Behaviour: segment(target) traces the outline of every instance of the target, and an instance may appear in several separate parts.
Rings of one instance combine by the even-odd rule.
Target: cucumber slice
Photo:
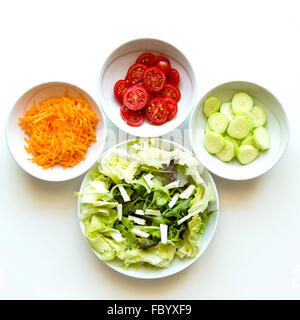
[[[226,115],[229,120],[231,120],[235,117],[234,116],[232,109],[231,104],[229,101],[228,103],[224,103],[221,105],[220,112]]]
[[[249,124],[251,124],[250,131],[254,128],[254,123],[251,113],[247,112],[240,112],[235,116],[239,116],[243,117],[249,121]]]
[[[244,145],[251,145],[256,148],[257,148],[254,138],[252,134],[250,134],[241,142],[241,146]]]
[[[228,161],[232,160],[235,155],[235,146],[232,142],[225,138],[225,143],[223,147],[220,152],[219,151],[216,155],[220,160],[224,162],[228,162]]]
[[[238,161],[242,164],[248,164],[255,160],[257,158],[258,154],[258,150],[254,147],[250,145],[242,145],[244,146],[240,146],[238,150],[237,157]]]
[[[211,96],[213,97],[208,97],[204,102],[203,109],[203,113],[208,117],[213,113],[218,112],[220,108],[222,103],[220,99],[217,97],[215,97]]]
[[[209,128],[213,131],[221,134],[221,133],[225,132],[229,123],[229,121],[226,115],[220,112],[215,112],[209,116],[208,121]]]
[[[212,131],[210,127],[209,126],[208,122],[206,122],[205,131],[205,133],[210,132]]]
[[[235,139],[229,136],[225,136],[225,140],[232,142],[234,146],[234,153],[236,156],[237,152],[238,148],[239,148],[238,140]]]
[[[231,137],[238,139],[242,139],[246,137],[249,133],[253,126],[253,122],[244,116],[238,116],[231,120],[228,127],[227,132]]]
[[[223,147],[225,143],[225,140],[223,136],[217,133],[213,132],[208,132],[205,134],[204,141],[204,145],[206,149],[209,153],[216,153],[220,152]]]
[[[258,127],[262,126],[266,123],[267,117],[265,110],[260,106],[259,105],[255,105],[252,109],[250,114],[251,114],[254,125],[254,127]]]
[[[233,96],[232,103],[232,109],[235,114],[237,114],[241,112],[248,112],[252,109],[253,105],[253,101],[252,99],[247,93],[243,92],[238,92]]]
[[[270,148],[270,138],[269,133],[267,129],[263,127],[257,127],[253,132],[253,136],[256,144],[258,148],[262,150],[266,150]]]

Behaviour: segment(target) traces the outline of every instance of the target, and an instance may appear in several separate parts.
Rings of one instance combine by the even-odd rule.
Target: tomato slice
[[[156,67],[151,67],[147,69],[144,74],[143,81],[146,88],[148,90],[151,92],[157,92],[163,89],[165,85],[166,81],[166,77],[164,73],[158,68]]]
[[[179,82],[180,78],[179,73],[176,69],[172,68],[168,74],[167,77],[167,83],[169,83],[175,86],[177,86]]]
[[[149,52],[147,52],[142,54],[137,58],[136,63],[140,63],[145,65],[149,67],[151,64],[155,56],[151,53]]]
[[[169,73],[171,69],[171,65],[169,59],[163,56],[156,56],[152,61],[152,66],[155,66],[159,68],[166,74],[168,74]]]
[[[121,102],[123,101],[123,95],[124,95],[126,91],[129,86],[129,84],[124,80],[118,80],[115,85],[114,88],[114,93],[117,99]]]
[[[181,96],[181,94],[178,88],[171,84],[169,84],[167,83],[164,88],[160,91],[160,96],[164,98],[171,98],[175,100],[175,102],[178,102],[180,100]]]
[[[173,119],[177,113],[178,109],[178,106],[175,100],[171,98],[163,98],[165,102],[168,107],[168,119],[167,119],[168,121]]]
[[[145,107],[148,102],[150,97],[148,93],[144,87],[140,85],[136,85],[129,87],[123,97],[123,104],[128,108],[131,110],[136,111],[141,109]]]
[[[122,105],[120,109],[120,113],[123,120],[129,125],[135,127],[137,127],[143,124],[144,120],[144,115],[142,111],[133,111],[127,108],[126,106]]]
[[[165,99],[159,98],[153,98],[145,108],[146,112],[146,116],[149,122],[156,125],[159,125],[167,121],[169,112],[168,107],[165,101]]]
[[[147,68],[147,66],[143,64],[137,63],[130,67],[127,73],[126,79],[129,83],[131,85],[137,84],[143,81],[143,77],[144,73]]]

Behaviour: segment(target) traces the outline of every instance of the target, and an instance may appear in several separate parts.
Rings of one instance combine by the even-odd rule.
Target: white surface
[[[123,44],[110,53],[107,59],[101,69],[99,78],[98,93],[100,104],[108,117],[118,128],[132,135],[144,137],[155,136],[160,136],[173,130],[179,126],[189,115],[196,102],[197,90],[196,78],[191,64],[179,49],[168,43],[155,39],[137,39]],[[145,121],[140,127],[134,127],[127,125],[121,117],[120,112],[120,102],[114,97],[113,88],[117,80],[124,79],[130,66],[134,64],[138,56],[146,52],[150,52],[157,56],[160,55],[166,56],[170,61],[171,67],[177,69],[180,75],[180,82],[178,86],[181,93],[181,98],[178,104],[178,114],[170,121],[168,121],[161,125],[153,125],[145,119]]]
[[[53,82],[41,84],[30,89],[21,96],[13,107],[6,124],[6,134],[7,144],[12,155],[19,165],[27,172],[33,176],[46,181],[66,181],[77,177],[86,172],[94,163],[104,150],[106,138],[106,128],[104,115],[100,110],[96,102],[88,93],[77,87],[67,83]],[[67,91],[70,98],[82,98],[86,99],[93,110],[97,115],[99,119],[95,130],[97,141],[91,144],[85,156],[85,160],[73,167],[64,169],[61,165],[55,165],[51,170],[45,170],[27,159],[32,157],[26,152],[25,147],[24,137],[29,138],[24,132],[20,126],[16,124],[28,109],[36,102],[43,101],[55,97],[60,97],[66,94]]]
[[[190,132],[190,139],[193,150],[204,166],[212,172],[220,177],[233,180],[245,180],[254,178],[263,174],[269,170],[279,161],[286,150],[289,138],[289,124],[283,107],[273,94],[266,89],[257,84],[246,82],[237,81],[222,84],[211,90],[203,96],[191,115],[189,124]],[[256,160],[247,165],[241,165],[235,157],[232,161],[226,163],[221,161],[215,156],[207,152],[204,145],[205,126],[208,120],[202,112],[204,100],[210,96],[216,96],[220,98],[223,103],[231,101],[234,94],[240,91],[244,91],[248,93],[254,101],[254,105],[259,105],[263,107],[267,115],[267,121],[265,126],[270,134],[271,140],[271,148],[265,152],[260,151]]]
[[[89,1],[27,1],[0,2],[1,49],[0,53],[1,117],[1,173],[0,298],[20,298],[147,299],[280,298],[300,298],[300,244],[299,184],[300,178],[299,159],[300,155],[299,100],[300,48],[299,40],[300,26],[298,1],[189,1],[158,1],[143,9],[147,16],[140,14],[140,1],[132,0],[129,8],[127,2]],[[29,88],[39,83],[51,81],[64,81],[77,84],[97,99],[97,83],[100,67],[109,53],[121,43],[139,37],[158,37],[183,48],[194,67],[198,80],[198,99],[218,84],[239,79],[260,83],[274,93],[286,109],[290,120],[291,138],[286,154],[272,170],[259,178],[250,181],[234,182],[215,178],[220,198],[221,212],[217,230],[211,245],[199,260],[188,269],[170,278],[146,281],[128,278],[113,271],[100,262],[90,250],[81,234],[76,211],[77,202],[71,194],[79,188],[83,177],[57,184],[40,181],[25,173],[11,157],[5,144],[4,131],[5,118],[18,97]],[[168,19],[149,23],[157,10],[165,13],[172,9],[172,30]],[[123,140],[127,140],[127,135],[121,134]],[[130,13],[131,19],[124,19]],[[188,141],[187,131],[184,137]]]
[[[213,187],[213,191],[214,195],[212,200],[210,202],[208,207],[209,211],[217,211],[218,213],[212,215],[209,222],[206,224],[206,228],[200,239],[199,250],[197,256],[193,259],[183,259],[175,258],[168,268],[159,268],[148,266],[146,267],[142,266],[138,268],[130,267],[124,269],[119,261],[103,261],[111,268],[125,275],[142,279],[154,279],[166,277],[181,272],[202,257],[205,251],[208,247],[212,240],[216,230],[219,218],[219,212],[220,210],[218,193],[214,182],[208,171],[204,169],[201,175],[205,182]],[[160,148],[168,151],[173,149],[179,149],[187,152],[189,151],[180,145],[166,140],[155,140],[162,142]],[[87,173],[81,185],[80,192],[87,186],[90,180]],[[124,141],[117,146],[126,150],[128,141]],[[84,232],[84,222],[79,220],[83,236],[85,237]],[[92,247],[91,249],[100,260],[102,256],[95,250]],[[200,173],[203,168],[200,163],[197,167]],[[80,217],[80,203],[78,200],[78,214]],[[91,170],[95,170],[95,164]],[[192,185],[188,186],[191,190]]]

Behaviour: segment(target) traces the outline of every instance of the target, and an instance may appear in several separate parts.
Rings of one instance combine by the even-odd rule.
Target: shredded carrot
[[[33,156],[30,160],[45,169],[53,168],[55,164],[60,164],[65,168],[74,166],[85,159],[85,155],[92,142],[96,142],[96,136],[95,129],[99,119],[96,114],[91,108],[88,102],[80,98],[71,98],[65,96],[61,97],[56,97],[40,102],[38,106],[34,103],[25,113],[24,116],[19,118],[20,122],[18,123],[29,137],[24,139],[27,144],[24,149]]]

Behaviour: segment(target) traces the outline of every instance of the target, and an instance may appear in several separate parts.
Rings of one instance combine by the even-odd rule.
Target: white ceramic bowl
[[[103,261],[110,267],[116,271],[128,276],[144,279],[151,279],[160,278],[172,275],[183,270],[188,267],[193,263],[201,256],[208,246],[212,239],[219,219],[219,202],[218,193],[214,182],[208,171],[204,169],[201,175],[205,182],[213,186],[214,196],[213,200],[209,204],[209,210],[215,210],[218,212],[211,216],[209,221],[206,225],[206,228],[200,239],[200,249],[196,257],[192,259],[188,258],[184,259],[175,258],[168,268],[160,268],[152,266],[140,266],[139,268],[129,267],[126,269],[121,266],[120,261]],[[171,141],[161,139],[162,143],[162,148],[169,151],[171,146],[187,152],[191,152],[189,150],[178,144]],[[81,192],[89,182],[89,176],[87,172],[80,189]],[[113,148],[118,147],[123,148],[132,140],[128,140],[113,147]],[[102,262],[101,255],[91,247],[90,248]],[[80,220],[80,225],[84,238],[84,223]],[[80,209],[80,197],[78,200],[78,216]],[[91,171],[96,169],[96,164],[89,170]],[[106,152],[110,152],[110,148],[101,156],[104,156]],[[199,164],[199,169],[203,169],[202,165]]]
[[[245,180],[257,177],[265,173],[273,167],[280,159],[283,155],[287,147],[289,138],[289,128],[287,116],[281,104],[273,94],[263,87],[253,83],[241,81],[235,81],[222,84],[209,91],[200,101],[191,114],[189,125],[189,135],[191,144],[194,152],[203,165],[211,172],[223,178],[234,180]],[[218,96],[224,102],[230,102],[234,94],[239,91],[243,91],[248,92],[253,99],[255,104],[261,105],[266,111],[267,115],[267,122],[265,126],[269,131],[271,139],[271,148],[264,152],[260,151],[257,159],[248,165],[242,165],[235,159],[228,163],[223,162],[213,155],[207,152],[203,145],[206,120],[207,120],[202,111],[203,103],[208,96]]]
[[[8,117],[6,125],[6,136],[7,144],[12,156],[21,167],[28,173],[37,178],[48,181],[63,181],[72,179],[82,174],[90,168],[101,154],[104,148],[106,139],[106,130],[105,119],[98,106],[91,96],[77,86],[61,82],[49,82],[34,87],[30,89],[20,97],[13,107]],[[31,157],[24,148],[25,144],[24,138],[25,136],[24,132],[18,124],[20,116],[24,115],[25,111],[32,106],[33,102],[37,102],[43,100],[48,99],[55,96],[59,97],[66,94],[67,89],[69,97],[79,97],[80,95],[86,99],[99,118],[96,128],[97,142],[93,142],[86,155],[86,159],[73,167],[65,169],[59,165],[55,165],[53,169],[48,169],[46,170],[27,159]]]
[[[111,53],[103,65],[99,76],[98,93],[100,105],[110,120],[120,129],[134,136],[147,137],[154,137],[164,135],[178,127],[189,115],[196,102],[196,92],[197,88],[196,79],[192,66],[186,57],[175,47],[163,41],[155,39],[137,39],[124,44]],[[169,58],[172,67],[176,68],[179,72],[180,78],[179,88],[181,92],[181,98],[178,104],[178,113],[172,120],[160,125],[152,125],[146,120],[140,127],[132,127],[126,124],[122,119],[120,115],[120,102],[115,98],[113,90],[116,82],[121,79],[124,79],[130,66],[135,63],[138,56],[145,52],[151,52],[156,55],[163,55]]]

